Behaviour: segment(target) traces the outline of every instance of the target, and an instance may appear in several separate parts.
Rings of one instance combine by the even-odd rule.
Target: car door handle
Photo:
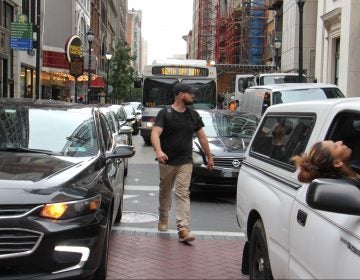
[[[307,213],[303,212],[305,211],[299,210],[298,209],[297,217],[297,221],[300,225],[305,226],[307,217]]]

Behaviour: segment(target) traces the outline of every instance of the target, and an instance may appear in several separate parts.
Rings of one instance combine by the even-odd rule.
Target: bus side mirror
[[[142,86],[142,80],[140,79],[136,79],[134,82],[134,88],[141,88]]]

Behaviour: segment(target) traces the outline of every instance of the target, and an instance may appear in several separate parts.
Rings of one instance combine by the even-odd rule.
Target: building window
[[[13,23],[14,13],[14,7],[9,4],[5,2],[4,3],[4,26],[5,28],[10,29],[10,25],[12,21]]]
[[[30,22],[35,24],[36,22],[36,0],[22,0],[22,13],[28,16],[29,23]]]

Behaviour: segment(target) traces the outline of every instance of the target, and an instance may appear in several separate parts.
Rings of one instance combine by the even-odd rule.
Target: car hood
[[[244,154],[246,149],[249,142],[249,140],[238,137],[208,137],[208,139],[210,150],[213,156],[217,157],[218,156],[237,156],[242,155]],[[201,148],[200,144],[197,138],[195,138],[194,141],[194,145],[199,146],[197,147]]]
[[[96,176],[96,170],[88,168],[92,174],[84,174],[84,170],[91,165],[95,165],[94,159],[77,158],[77,162],[73,158],[52,156],[40,154],[8,153],[0,153],[0,204],[25,203],[32,204],[50,201],[54,202],[62,200],[70,200],[77,198],[84,197],[87,191],[84,186],[88,185],[91,181],[91,177]]]

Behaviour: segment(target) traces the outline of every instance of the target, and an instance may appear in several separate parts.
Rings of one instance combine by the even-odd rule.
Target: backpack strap
[[[172,110],[171,105],[170,105],[166,107],[166,110],[165,123],[167,123],[171,121],[173,114]],[[195,125],[197,122],[197,116],[195,111],[194,110],[194,109],[187,107],[187,109],[191,117],[191,119]]]
[[[166,108],[166,110],[165,123],[167,123],[171,121],[173,113],[172,114],[172,110],[171,105],[168,105]]]

